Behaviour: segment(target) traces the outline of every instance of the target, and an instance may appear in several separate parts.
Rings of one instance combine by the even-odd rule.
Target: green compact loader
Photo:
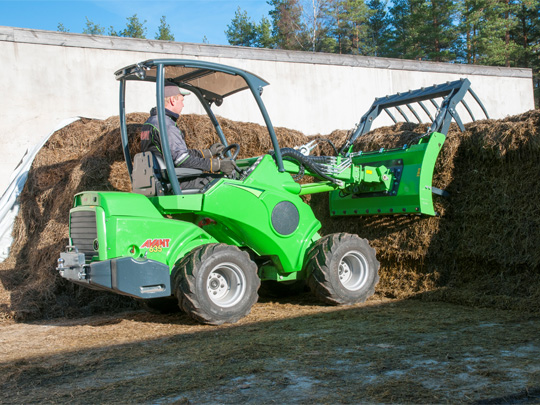
[[[306,283],[318,298],[329,304],[346,305],[362,302],[374,293],[379,277],[376,253],[366,240],[352,234],[342,233],[319,236],[321,224],[301,196],[329,191],[331,216],[411,214],[435,215],[432,194],[443,192],[431,186],[434,166],[452,119],[463,129],[456,107],[460,101],[475,120],[463,97],[469,92],[485,111],[466,79],[376,99],[343,146],[335,149],[335,156],[309,156],[315,142],[295,148],[281,148],[260,94],[268,83],[256,75],[237,68],[198,60],[154,59],[125,67],[114,73],[120,84],[120,119],[123,150],[132,185],[132,193],[91,191],[76,194],[69,216],[69,244],[58,260],[58,270],[61,276],[80,285],[134,297],[153,309],[166,309],[176,305],[197,321],[210,324],[232,323],[247,315],[257,300],[261,281],[288,288]],[[172,82],[194,94],[207,113],[225,150],[223,154],[235,160],[235,172],[230,176],[218,177],[201,189],[181,189],[179,179],[201,175],[201,171],[175,167],[171,157],[165,122],[164,81]],[[228,143],[211,107],[221,105],[226,97],[245,90],[250,91],[262,113],[273,147],[266,155],[237,159],[241,145]],[[133,81],[155,83],[163,160],[147,152],[129,156],[125,103],[126,84]],[[411,105],[417,103],[432,123],[428,132],[413,145],[370,152],[352,152],[354,140],[370,130],[373,121],[383,110],[395,121],[395,110],[408,121],[403,105],[420,121],[419,113]],[[297,179],[303,175],[312,176],[316,182],[301,185]]]

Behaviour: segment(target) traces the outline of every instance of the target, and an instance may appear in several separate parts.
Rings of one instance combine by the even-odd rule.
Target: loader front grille
[[[95,211],[76,211],[71,213],[70,220],[70,236],[73,245],[77,247],[80,253],[84,253],[87,261],[91,260],[93,256],[97,256],[98,254],[94,249],[95,243],[97,236],[96,215]]]

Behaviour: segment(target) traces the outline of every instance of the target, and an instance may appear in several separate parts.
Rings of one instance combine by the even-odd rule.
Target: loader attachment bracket
[[[386,167],[391,175],[390,190],[376,191],[372,185],[364,182],[359,185],[352,188],[352,198],[357,198],[380,197],[396,195],[397,193],[402,176],[403,170],[403,159],[393,159],[395,160],[378,161],[369,163],[370,166],[375,166],[379,167],[382,166]]]
[[[329,200],[330,216],[367,215],[418,214],[435,215],[432,194],[432,179],[436,160],[446,138],[444,134],[435,132],[428,137],[423,137],[418,144],[403,148],[398,148],[379,152],[365,153],[353,157],[351,162],[356,165],[375,167],[380,166],[388,167],[392,182],[390,189],[381,191],[369,189],[369,185],[362,183],[355,187],[348,187],[352,191],[349,195],[339,190],[331,192]],[[380,160],[385,158],[389,160]]]

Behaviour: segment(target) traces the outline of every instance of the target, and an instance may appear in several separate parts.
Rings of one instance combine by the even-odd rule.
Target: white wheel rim
[[[244,273],[240,267],[232,263],[222,263],[211,271],[208,276],[206,286],[207,292],[210,299],[215,304],[225,308],[234,306],[242,299],[246,291],[246,281]]]
[[[338,273],[340,282],[346,290],[355,291],[360,290],[368,282],[369,274],[369,265],[364,255],[357,251],[351,251],[344,255],[339,265]]]

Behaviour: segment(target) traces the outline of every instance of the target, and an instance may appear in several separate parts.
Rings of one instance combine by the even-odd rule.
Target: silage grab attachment
[[[456,108],[460,103],[468,113],[472,121],[476,120],[464,97],[468,94],[478,105],[485,116],[489,118],[486,110],[480,100],[470,87],[470,81],[466,79],[454,81],[375,99],[372,105],[344,144],[339,150],[338,159],[349,161],[352,167],[358,167],[363,181],[351,182],[343,188],[332,191],[330,195],[330,214],[334,216],[347,215],[400,214],[418,214],[435,215],[431,193],[443,194],[444,192],[432,186],[432,180],[435,163],[446,138],[450,125],[453,119],[463,132],[464,126]],[[396,116],[401,117],[407,122],[422,122],[421,115],[426,117],[431,123],[429,130],[418,139],[418,143],[393,149],[382,149],[370,152],[352,152],[352,145],[359,137],[370,131],[373,122],[383,111],[396,123]],[[438,105],[437,100],[442,98],[442,103]],[[436,110],[434,115],[430,110]]]

